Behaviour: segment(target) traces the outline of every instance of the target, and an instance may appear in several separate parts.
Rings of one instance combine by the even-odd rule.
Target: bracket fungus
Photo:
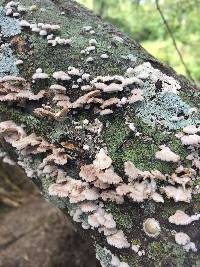
[[[98,169],[103,170],[107,169],[111,166],[112,162],[111,158],[107,155],[104,149],[100,149],[100,150],[96,156],[96,158],[93,162],[93,165]]]
[[[198,223],[200,216],[195,210],[199,192],[199,181],[200,159],[199,155],[200,137],[200,123],[197,109],[180,98],[188,94],[185,89],[186,83],[169,69],[162,65],[139,48],[131,49],[128,38],[119,36],[98,20],[98,27],[90,13],[87,26],[81,16],[83,7],[74,19],[74,12],[68,14],[65,10],[52,12],[57,4],[47,0],[51,8],[43,9],[43,3],[36,5],[31,0],[32,6],[24,5],[14,1],[8,2],[0,12],[1,39],[2,61],[0,58],[0,95],[1,113],[0,132],[1,136],[13,149],[16,155],[16,161],[33,181],[41,185],[44,195],[72,217],[95,242],[98,257],[105,267],[130,267],[125,259],[131,250],[139,267],[142,258],[147,265],[153,265],[155,244],[150,244],[149,239],[158,237],[158,247],[167,242],[165,249],[175,252],[168,242],[168,234],[175,233],[173,228],[192,226]],[[176,243],[184,249],[180,254],[185,256],[184,252],[196,252],[198,246],[190,241],[189,233],[176,232],[173,247]],[[7,23],[13,26],[9,36],[5,29]],[[164,220],[165,209],[170,207],[170,215]],[[66,8],[72,1],[65,1]],[[3,68],[9,60],[9,67]],[[3,160],[12,163],[8,157]],[[115,255],[102,245],[114,251]],[[175,257],[170,254],[170,259]]]
[[[183,211],[179,210],[177,210],[173,215],[169,217],[169,222],[173,224],[180,225],[187,225],[192,223],[192,222],[200,219],[200,214],[198,214],[190,216]]]
[[[180,156],[175,154],[175,153],[171,151],[169,147],[164,146],[160,146],[160,148],[161,150],[157,152],[156,153],[155,157],[158,159],[163,160],[161,161],[174,162],[178,162],[180,160]]]
[[[121,230],[116,233],[107,237],[107,240],[108,244],[115,246],[117,248],[126,248],[130,247],[130,245],[125,236],[124,235],[124,234]]]
[[[161,230],[159,222],[153,218],[150,218],[146,219],[143,223],[143,229],[146,234],[150,237],[154,237],[154,238],[158,236],[159,235]]]

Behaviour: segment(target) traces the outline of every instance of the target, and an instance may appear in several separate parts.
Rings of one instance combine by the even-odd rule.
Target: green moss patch
[[[139,168],[143,170],[151,170],[156,169],[164,173],[172,173],[178,164],[174,163],[163,162],[155,159],[155,155],[158,150],[159,152],[159,146],[164,144],[170,147],[172,151],[180,155],[182,160],[185,161],[186,166],[190,166],[189,162],[184,159],[188,154],[187,150],[175,136],[174,138],[174,132],[167,133],[161,129],[152,127],[144,123],[137,118],[133,119],[134,124],[138,132],[142,133],[140,136],[136,137],[124,122],[124,117],[116,116],[111,125],[104,129],[103,135],[114,163],[118,169],[122,168],[125,161],[129,160],[133,161],[135,165]]]

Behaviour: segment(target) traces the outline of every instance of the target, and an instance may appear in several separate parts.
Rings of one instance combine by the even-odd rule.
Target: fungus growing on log
[[[191,216],[187,215],[184,211],[178,210],[173,215],[169,217],[169,222],[177,225],[187,225],[199,219],[200,219],[200,214],[198,214]]]
[[[111,158],[107,155],[104,149],[101,149],[96,156],[96,158],[93,162],[93,164],[96,168],[100,170],[104,170],[109,168],[111,166],[112,162]]]
[[[116,233],[107,237],[107,240],[108,244],[109,244],[116,247],[117,248],[126,248],[130,247],[130,245],[124,235],[122,231],[121,230]]]
[[[151,237],[155,237],[154,238],[158,236],[159,235],[161,230],[159,222],[157,221],[153,218],[150,218],[146,219],[143,223],[143,229],[146,234]]]
[[[176,155],[175,153],[171,151],[169,147],[163,146],[160,147],[161,150],[157,152],[156,153],[155,157],[158,159],[162,160],[163,161],[174,162],[178,162],[180,160],[180,156]]]
[[[34,0],[26,1],[22,0],[18,2],[8,3],[0,9],[0,22],[3,45],[0,52],[0,124],[1,146],[12,160],[16,161],[39,188],[44,196],[62,210],[66,216],[71,216],[74,226],[85,236],[89,238],[96,248],[97,256],[103,266],[109,267],[148,266],[159,264],[175,266],[182,262],[195,266],[199,261],[198,249],[199,243],[197,230],[200,222],[198,213],[200,160],[199,155],[200,136],[198,102],[198,93],[192,85],[169,68],[160,63],[137,44],[118,32],[110,25],[104,24],[102,20],[72,1],[42,1],[36,6]],[[175,238],[171,238],[176,229]],[[180,234],[183,226],[184,233]]]

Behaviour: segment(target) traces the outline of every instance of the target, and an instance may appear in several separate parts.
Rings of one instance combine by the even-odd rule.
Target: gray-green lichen
[[[176,94],[171,92],[163,92],[155,94],[152,88],[152,84],[146,82],[144,88],[143,92],[144,92],[145,101],[136,108],[136,113],[144,122],[149,124],[154,127],[158,123],[171,130],[174,129],[180,129],[188,125],[200,123],[200,118],[196,115],[191,106],[182,101],[180,97]]]
[[[4,46],[0,48],[0,77],[2,77],[6,75],[18,75],[19,72],[17,66],[16,67],[15,63],[17,59],[12,50],[9,46],[9,44],[5,44]]]
[[[4,10],[2,6],[0,6],[0,22],[1,32],[4,38],[5,37],[9,37],[14,36],[21,33],[21,28],[19,22],[17,19],[6,16]]]
[[[112,267],[111,261],[112,259],[112,257],[108,251],[104,248],[99,245],[96,245],[96,256],[97,258],[100,262],[102,266],[108,267]]]

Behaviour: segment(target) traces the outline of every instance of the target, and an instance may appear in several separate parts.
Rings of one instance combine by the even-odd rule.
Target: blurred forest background
[[[171,66],[180,74],[186,75],[187,77],[191,76],[198,86],[200,83],[200,0],[162,0],[158,1],[154,0],[78,0],[78,1],[94,11],[105,19],[118,27],[129,36],[135,40],[141,43],[144,48],[152,55]],[[186,69],[182,63],[173,43],[172,39],[157,7],[156,2],[159,4],[160,9],[174,37],[180,52],[186,65]]]
[[[99,266],[92,251],[89,247],[86,241],[80,240],[80,236],[74,232],[73,227],[66,223],[66,218],[55,208],[45,201],[20,169],[12,168],[6,163],[0,162],[0,267],[14,267],[18,266],[29,267],[64,267],[68,266],[73,267],[95,267]],[[142,46],[154,56],[174,68],[179,73],[193,79],[200,86],[200,0],[77,0],[119,28],[129,36],[142,44]],[[178,51],[175,46],[176,43]]]

